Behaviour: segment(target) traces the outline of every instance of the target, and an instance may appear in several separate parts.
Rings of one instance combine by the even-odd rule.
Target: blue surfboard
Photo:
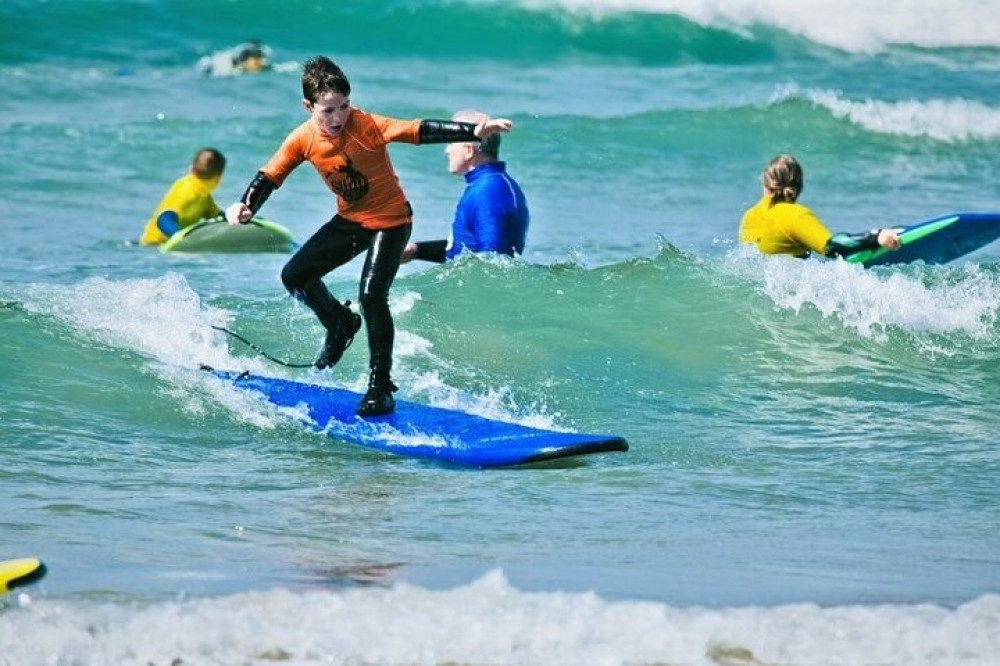
[[[498,467],[542,462],[575,456],[607,452],[628,451],[628,445],[624,438],[612,435],[586,434],[554,431],[489,419],[459,411],[434,407],[398,400],[393,414],[362,419],[354,413],[362,396],[348,390],[264,376],[205,368],[239,388],[257,392],[275,405],[286,407],[304,406],[308,413],[307,424],[335,439],[399,455],[475,467]]]
[[[941,264],[955,260],[986,245],[1000,237],[1000,213],[951,213],[908,226],[898,228],[901,246],[897,251],[891,251],[881,248],[862,250],[845,257],[846,261],[866,266],[885,265],[923,261],[928,264]]]

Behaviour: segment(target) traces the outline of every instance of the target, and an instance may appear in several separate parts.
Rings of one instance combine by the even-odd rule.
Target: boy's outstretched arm
[[[467,122],[444,120],[421,120],[419,130],[419,144],[465,142],[476,142],[498,132],[508,132],[513,125],[509,119],[487,119],[477,124]]]

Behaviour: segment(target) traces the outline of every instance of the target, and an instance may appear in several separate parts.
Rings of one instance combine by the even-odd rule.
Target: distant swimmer
[[[415,259],[440,263],[450,260],[464,251],[475,252],[492,252],[511,256],[523,254],[530,216],[525,196],[518,184],[506,171],[506,163],[499,160],[500,134],[494,134],[479,142],[470,141],[448,143],[445,148],[450,173],[464,177],[467,185],[457,205],[449,239],[409,243],[404,250],[403,262]],[[455,113],[451,120],[478,124],[489,117],[483,112],[468,110]]]
[[[233,52],[233,65],[236,70],[242,73],[256,73],[271,70],[271,65],[269,59],[271,49],[265,45],[259,40],[252,40],[234,47]]]
[[[198,61],[198,70],[207,75],[221,76],[270,71],[272,67],[270,60],[271,49],[259,40],[255,39],[210,55],[205,56]]]
[[[196,154],[187,174],[175,181],[154,211],[147,222],[139,242],[143,245],[159,245],[179,230],[193,225],[203,219],[219,217],[222,213],[212,196],[212,192],[220,183],[227,161],[221,152],[213,148],[202,148]]]
[[[769,162],[762,175],[763,195],[759,202],[744,213],[740,222],[739,239],[740,243],[754,243],[763,254],[785,254],[803,258],[815,253],[828,257],[850,254],[859,250],[881,247],[894,251],[900,247],[898,232],[890,228],[875,229],[867,233],[838,233],[834,236],[809,208],[796,202],[804,186],[803,172],[799,163],[791,155],[780,155]]]

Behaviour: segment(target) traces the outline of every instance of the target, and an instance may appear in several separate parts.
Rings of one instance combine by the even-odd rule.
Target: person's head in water
[[[251,41],[239,47],[234,59],[234,66],[238,69],[245,72],[258,72],[263,71],[269,68],[267,53],[268,49],[258,40],[251,40]]]
[[[772,159],[765,169],[762,175],[762,184],[765,192],[771,196],[774,203],[783,202],[794,203],[800,195],[804,185],[803,172],[801,167],[795,158],[790,155],[784,154]]]
[[[347,76],[334,62],[324,56],[308,59],[304,65],[301,81],[304,107],[311,115],[314,123],[322,135],[336,137],[340,135],[350,115],[350,99],[351,87]]]
[[[220,180],[226,165],[226,159],[222,153],[214,148],[205,147],[199,150],[196,154],[192,162],[191,171],[195,176],[203,180],[209,181],[213,180],[217,181]]]
[[[501,138],[500,133],[495,133],[478,142],[459,142],[446,144],[445,149],[449,164],[449,172],[458,175],[463,175],[481,164],[498,161]],[[473,123],[477,125],[490,117],[486,114],[476,110],[461,110],[451,116],[454,121]]]

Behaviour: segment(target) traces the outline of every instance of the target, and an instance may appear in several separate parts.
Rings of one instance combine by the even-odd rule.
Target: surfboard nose
[[[47,569],[43,562],[36,558],[20,558],[0,562],[0,593],[35,582],[46,575]]]

